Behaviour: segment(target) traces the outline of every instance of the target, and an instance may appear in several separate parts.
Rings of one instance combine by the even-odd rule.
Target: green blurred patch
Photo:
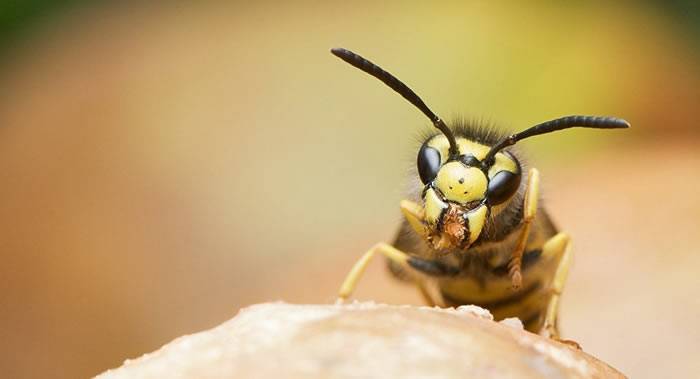
[[[693,33],[694,39],[700,38],[700,2],[696,0],[671,0],[667,1],[650,1],[657,7],[666,11],[675,19],[679,21],[683,26]]]
[[[52,0],[7,0],[5,1],[0,1],[0,53],[4,52],[7,48],[15,43],[28,33],[35,27],[52,14],[59,10],[74,6],[77,4],[87,2],[84,0],[64,0],[60,1]]]

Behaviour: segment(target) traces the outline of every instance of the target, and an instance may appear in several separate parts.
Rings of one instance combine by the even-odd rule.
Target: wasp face
[[[425,186],[422,193],[425,215],[424,221],[428,231],[427,239],[436,249],[467,248],[477,241],[487,221],[492,207],[505,202],[517,192],[521,177],[519,164],[515,158],[506,153],[497,153],[492,162],[481,162],[491,147],[458,137],[459,156],[449,156],[449,144],[445,136],[438,135],[425,142],[418,153],[418,169],[421,180]]]

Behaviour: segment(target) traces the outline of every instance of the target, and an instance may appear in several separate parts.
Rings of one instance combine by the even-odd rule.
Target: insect
[[[400,205],[404,220],[392,244],[378,243],[365,253],[354,265],[342,284],[338,294],[340,303],[350,297],[369,262],[378,254],[386,257],[391,272],[399,278],[415,284],[429,306],[452,306],[473,304],[489,309],[496,319],[519,317],[527,330],[559,339],[557,319],[559,301],[572,257],[569,236],[557,229],[545,210],[538,206],[540,177],[537,168],[527,168],[513,145],[524,139],[573,127],[605,129],[629,128],[630,124],[620,118],[588,116],[568,116],[541,123],[514,134],[505,134],[495,129],[458,120],[450,127],[429,109],[420,97],[397,78],[361,56],[340,47],[330,51],[342,60],[380,80],[407,100],[428,117],[437,130],[425,139],[418,152],[416,174],[411,179],[414,190]]]

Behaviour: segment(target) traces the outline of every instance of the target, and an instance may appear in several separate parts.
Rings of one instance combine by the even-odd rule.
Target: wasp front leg
[[[516,246],[512,254],[509,264],[509,273],[512,285],[514,289],[519,289],[522,284],[522,275],[521,271],[522,265],[522,257],[528,241],[531,225],[536,215],[539,195],[539,172],[535,167],[529,170],[523,204],[523,215],[522,228],[520,232]]]
[[[386,243],[378,243],[363,255],[355,264],[346,277],[338,293],[338,302],[342,304],[354,291],[361,277],[369,264],[377,254],[383,255],[391,261],[403,269],[409,271],[412,266],[417,266],[424,270],[437,270],[442,269],[442,266],[433,267],[430,261],[424,261],[415,257],[411,257],[404,252]],[[405,217],[413,229],[423,237],[427,234],[423,221],[424,213],[423,209],[417,204],[407,200],[401,201],[401,209]],[[425,282],[418,278],[412,278],[420,293],[428,305],[433,306],[437,303],[430,294]]]
[[[406,269],[410,267],[408,263],[411,257],[407,254],[386,243],[378,243],[365,253],[355,264],[344,280],[339,291],[337,303],[341,303],[351,296],[355,289],[360,279],[367,267],[374,257],[378,254],[384,255],[388,259]],[[435,302],[430,295],[425,285],[422,281],[416,280],[415,282],[421,294],[429,305],[435,305]]]

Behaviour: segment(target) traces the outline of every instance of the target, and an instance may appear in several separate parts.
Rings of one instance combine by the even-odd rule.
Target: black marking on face
[[[439,216],[438,217],[436,225],[435,224],[436,231],[441,232],[443,231],[444,218],[447,210],[449,208],[446,208],[442,209]]]
[[[430,185],[426,185],[422,193],[423,200],[425,199],[426,193],[428,189],[432,189],[437,197],[446,204],[449,204],[445,197],[440,190],[436,186]],[[437,219],[435,226],[435,230],[439,232],[443,231],[443,224],[444,218],[446,213],[449,208],[449,206],[442,209]]]
[[[486,199],[471,202],[466,204],[467,209],[473,210],[477,208],[481,205],[486,206],[485,224],[482,229],[475,241],[470,244],[469,242],[471,238],[471,226],[468,220],[468,212],[463,213],[465,229],[465,236],[460,247],[460,248],[465,249],[469,248],[471,246],[477,246],[482,240],[486,236],[485,229],[489,223],[488,221],[490,217],[491,213],[491,209],[489,205],[486,201]]]
[[[427,145],[427,143],[424,143],[419,151],[417,161],[418,171],[421,181],[425,184],[429,183],[436,177],[440,167],[441,159],[439,151],[436,149]]]
[[[463,155],[459,157],[460,161],[467,166],[472,167],[481,167],[481,162],[474,156],[470,154],[466,155]]]

